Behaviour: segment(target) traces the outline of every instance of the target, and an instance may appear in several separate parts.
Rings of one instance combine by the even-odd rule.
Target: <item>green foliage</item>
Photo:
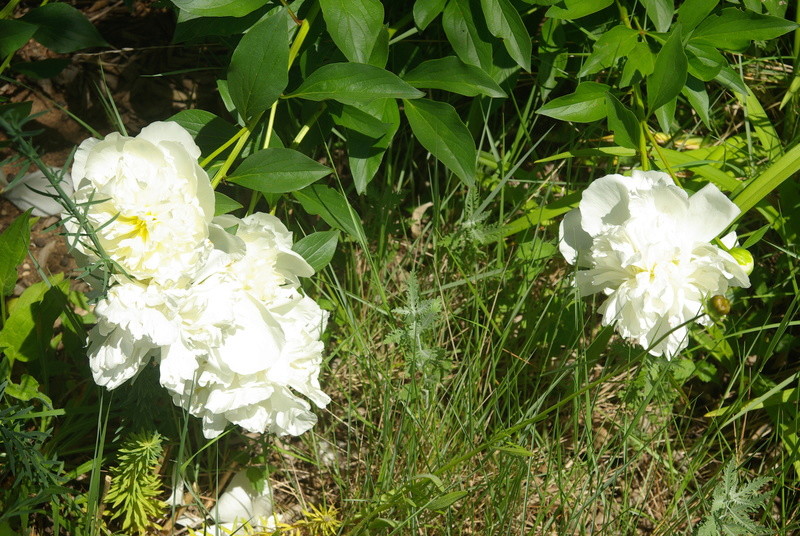
[[[229,181],[263,193],[285,193],[301,189],[331,173],[331,169],[325,166],[295,150],[282,148],[266,148],[249,156],[228,177]]]
[[[288,84],[289,49],[287,48],[289,19],[284,10],[274,10],[271,15],[250,28],[232,54],[228,74],[228,88],[232,102],[245,123],[257,118],[277,100]],[[263,74],[270,73],[269,77]]]
[[[30,237],[30,210],[13,220],[11,225],[0,234],[0,299],[12,293],[17,280],[17,272],[16,267],[23,262],[27,254]],[[4,317],[0,321],[5,322]],[[5,314],[5,308],[2,313]]]
[[[26,22],[38,26],[33,38],[48,48],[58,53],[68,53],[87,48],[107,46],[109,45],[85,16],[75,8],[65,3],[53,3],[43,5],[27,13],[22,19]]]
[[[133,529],[142,534],[153,525],[150,519],[159,515],[165,506],[158,498],[162,491],[160,478],[156,471],[160,464],[160,459],[163,454],[162,437],[159,433],[143,431],[133,434],[121,443],[117,456],[117,464],[111,467],[111,484],[105,500],[112,509],[110,518],[113,520],[122,518],[122,530]]]
[[[389,334],[386,339],[386,343],[394,343],[399,345],[405,350],[406,362],[406,368],[411,375],[421,374],[423,386],[428,389],[437,384],[449,367],[449,361],[442,359],[442,349],[430,344],[429,338],[441,318],[442,308],[440,300],[436,298],[422,299],[420,295],[419,284],[416,273],[412,272],[408,276],[405,306],[395,308],[391,311],[399,317],[402,326]]]
[[[24,520],[30,513],[38,511],[42,504],[49,502],[59,495],[70,492],[62,486],[66,480],[63,475],[63,464],[54,457],[44,453],[43,446],[50,437],[52,429],[37,429],[36,420],[45,412],[37,412],[32,404],[23,405],[9,402],[6,394],[7,382],[0,380],[0,438],[4,447],[0,455],[0,480],[3,484],[4,491],[0,496],[0,523],[19,519]],[[46,400],[44,404],[51,416],[63,413],[47,407]]]
[[[328,265],[335,253],[340,232],[337,230],[323,231],[313,233],[295,242],[293,246],[293,250],[303,256],[312,268],[318,272]]]
[[[758,477],[740,486],[737,464],[731,460],[725,466],[722,477],[722,481],[713,489],[713,501],[710,511],[697,531],[697,536],[733,536],[761,534],[770,533],[764,527],[752,520],[751,516],[763,507],[768,495],[759,491],[771,481],[767,477]]]

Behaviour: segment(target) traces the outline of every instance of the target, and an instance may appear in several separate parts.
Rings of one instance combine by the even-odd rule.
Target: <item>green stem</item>
[[[233,136],[227,141],[213,152],[207,157],[200,162],[200,166],[204,168],[210,163],[221,153],[225,150],[237,140],[244,135],[247,130],[246,127],[241,129]]]
[[[291,148],[297,148],[302,141],[308,133],[313,125],[319,118],[326,109],[326,104],[323,102],[319,108],[309,120],[303,125],[291,144]]]
[[[682,188],[681,182],[678,176],[674,172],[668,162],[665,156],[661,150],[660,146],[655,138],[648,128],[644,125],[646,133],[650,140],[653,147],[659,155],[659,156],[665,167],[668,173],[673,179],[678,186]]]
[[[311,26],[318,13],[320,8],[318,3],[314,3],[310,9],[305,19],[298,24],[300,24],[300,28],[290,48],[288,68],[292,68],[291,67],[299,52],[299,51],[307,36]]]
[[[5,19],[10,17],[14,10],[21,0],[10,0],[8,4],[0,11],[0,19]]]
[[[276,115],[277,105],[279,101],[276,101],[272,106],[270,110],[270,116],[269,116],[267,128],[263,145],[264,149],[268,148],[270,144],[273,131],[275,117]]]
[[[224,163],[215,175],[211,182],[211,185],[214,190],[225,177],[236,159],[240,154],[252,131],[249,127],[243,127],[241,136],[233,149]],[[257,122],[257,118],[253,123]]]

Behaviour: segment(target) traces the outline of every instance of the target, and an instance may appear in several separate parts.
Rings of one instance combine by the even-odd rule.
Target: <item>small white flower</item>
[[[91,138],[84,141],[76,153],[72,171],[76,202],[86,210],[86,215],[106,253],[130,275],[139,279],[153,278],[160,282],[169,282],[192,276],[192,271],[211,247],[208,238],[208,225],[214,213],[214,196],[207,173],[195,162],[201,153],[188,132],[174,122],[157,122],[145,127],[135,139],[112,132],[102,141]],[[70,220],[66,225],[71,234],[78,231],[77,222]],[[79,241],[78,248],[88,252]]]
[[[674,356],[688,345],[688,323],[693,321],[707,326],[711,320],[704,312],[705,301],[713,295],[724,294],[731,286],[749,287],[749,279],[743,269],[729,253],[709,242],[726,228],[739,213],[739,209],[711,183],[690,197],[666,173],[634,171],[632,177],[609,175],[595,180],[584,192],[579,207],[566,215],[560,226],[560,250],[568,262],[577,266],[576,283],[583,296],[602,291],[608,298],[602,305],[603,325],[613,325],[623,337],[634,340],[655,355]],[[728,248],[735,244],[735,234],[731,233],[722,240]]]

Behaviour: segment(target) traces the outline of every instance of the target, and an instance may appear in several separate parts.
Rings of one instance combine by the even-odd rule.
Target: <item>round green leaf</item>
[[[228,181],[264,193],[282,193],[295,191],[301,189],[331,173],[331,169],[295,150],[284,148],[268,148],[254,153],[245,159],[228,178]]]

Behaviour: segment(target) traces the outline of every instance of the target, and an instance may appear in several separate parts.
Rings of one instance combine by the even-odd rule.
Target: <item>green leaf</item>
[[[690,169],[696,174],[714,183],[723,191],[731,191],[738,188],[741,184],[740,181],[718,168],[706,163],[692,151],[688,151],[682,152],[665,148],[653,153],[653,158],[661,169],[668,169],[676,170],[685,168]]]
[[[347,131],[347,145],[349,164],[356,188],[358,193],[364,193],[368,184],[378,171],[386,150],[400,125],[400,116],[397,101],[393,99],[382,99],[364,107],[365,111],[380,121],[384,125],[388,125],[385,134],[378,138],[372,137],[356,131]]]
[[[313,185],[293,193],[293,194],[307,212],[318,215],[332,227],[342,230],[362,244],[366,244],[366,239],[360,218],[344,196],[339,192],[323,185]]]
[[[380,33],[383,28],[384,9],[382,4],[377,0],[320,0],[320,5],[328,31],[334,42],[350,62],[367,63]]]
[[[33,36],[37,30],[37,26],[18,20],[0,20],[0,55],[4,60],[5,57],[14,53],[25,45]]]
[[[733,202],[741,209],[742,214],[746,213],[784,181],[800,170],[800,145],[797,145],[785,153],[757,177],[753,179],[734,197]]]
[[[27,374],[22,374],[19,383],[10,382],[6,385],[5,394],[21,401],[29,401],[35,398],[39,399],[43,398],[49,401],[49,398],[39,391],[39,383],[35,378]]]
[[[546,17],[558,19],[573,20],[587,16],[602,10],[613,4],[613,0],[563,0],[563,1],[551,6],[545,14]]]
[[[767,231],[771,228],[771,224],[766,224],[757,230],[746,240],[742,246],[742,248],[747,249],[758,243],[763,238]]]
[[[634,48],[638,41],[639,33],[621,24],[604,33],[595,43],[591,54],[586,60],[578,73],[578,77],[582,77],[613,66],[619,58],[624,57]]]
[[[376,67],[385,68],[388,60],[390,35],[388,28],[386,26],[382,26],[378,34],[378,36],[367,63]]]
[[[336,103],[329,104],[331,116],[336,124],[350,130],[375,139],[381,138],[391,129],[391,125],[382,121],[373,115],[353,106]]]
[[[285,98],[299,98],[315,101],[320,101],[330,99],[346,104],[360,105],[379,99],[391,98],[416,99],[425,95],[389,71],[371,65],[356,63],[333,63],[322,66],[306,78],[300,86]]]
[[[424,30],[443,10],[447,0],[416,0],[413,7],[413,15],[415,23],[420,30]]]
[[[454,108],[450,104],[424,99],[416,101],[404,101],[404,111],[415,136],[422,145],[457,175],[467,186],[472,186],[475,180],[477,153],[474,140],[466,126],[461,120]]]
[[[208,155],[218,148],[237,134],[238,129],[223,119],[212,113],[202,110],[193,109],[180,111],[168,119],[177,123],[189,132],[192,136],[204,155]]]
[[[712,80],[718,75],[721,69],[728,65],[727,60],[719,53],[715,47],[698,43],[689,42],[686,47],[688,62],[688,72],[693,76],[705,82]]]
[[[260,9],[241,17],[215,17],[193,14],[183,10],[178,11],[176,28],[172,40],[174,44],[211,36],[229,36],[242,34],[262,18],[264,10]]]
[[[458,57],[465,63],[480,67],[486,72],[491,74],[491,69],[493,65],[493,55],[492,46],[489,40],[491,36],[484,35],[485,32],[481,32],[474,19],[469,0],[450,0],[444,10],[443,14],[442,25],[447,38]]]
[[[63,71],[71,63],[69,59],[60,58],[51,58],[32,62],[17,62],[12,65],[13,70],[35,79],[42,79],[53,78]]]
[[[214,216],[230,213],[243,207],[239,202],[218,191],[214,191],[215,199],[215,207]]]
[[[733,8],[727,8],[722,10],[721,14],[709,17],[699,25],[693,33],[692,40],[714,46],[725,50],[740,51],[748,47],[752,40],[769,40],[775,38],[798,28],[797,24],[781,18],[758,14]]]
[[[531,59],[532,45],[529,33],[518,11],[508,0],[481,0],[482,9],[488,29],[493,36],[501,39],[508,53],[520,67],[526,71],[531,71]]]
[[[653,23],[657,31],[664,33],[669,30],[674,13],[674,0],[642,0],[642,3],[645,7],[646,13],[648,17]]]
[[[32,209],[29,210],[17,217],[0,236],[0,299],[12,293],[17,280],[17,272],[16,267],[23,262],[28,252],[30,237],[30,214]]]
[[[34,9],[22,17],[23,21],[39,26],[33,37],[44,46],[58,53],[70,53],[84,48],[101,47],[109,45],[87,18],[80,11],[65,3],[52,3]]]
[[[259,151],[247,157],[228,177],[228,181],[264,193],[284,193],[299,190],[320,179],[330,174],[332,170],[296,150],[285,148],[268,148]]]
[[[763,3],[767,10],[770,15],[777,17],[784,17],[787,10],[788,4],[787,0],[763,0]]]
[[[765,110],[756,96],[749,89],[743,100],[740,95],[736,95],[745,102],[746,116],[752,125],[764,151],[765,156],[771,161],[777,158],[782,154],[783,150],[781,139]]]
[[[192,14],[209,17],[240,17],[244,16],[266,4],[268,0],[171,0],[177,7]]]
[[[553,99],[538,109],[537,113],[565,121],[582,122],[591,122],[601,119],[606,116],[605,101],[605,94],[611,89],[607,85],[594,82],[582,82],[577,87],[575,91],[571,94]]]
[[[648,107],[651,113],[672,100],[680,93],[687,79],[688,63],[681,39],[680,27],[676,27],[671,33],[656,57],[654,71],[647,79],[647,93]]]
[[[293,251],[301,255],[317,273],[329,264],[336,250],[340,232],[339,229],[312,233],[298,241],[292,247]]]
[[[740,74],[727,65],[725,65],[720,70],[718,74],[713,79],[731,91],[743,94],[747,94],[748,88],[744,82]]]
[[[703,82],[692,76],[688,76],[686,84],[682,90],[683,95],[685,96],[692,107],[696,112],[701,120],[706,126],[710,126],[709,109],[709,98]]]
[[[678,9],[678,14],[677,21],[682,27],[684,32],[688,33],[700,24],[715,8],[720,0],[685,0]]]
[[[658,108],[654,112],[662,132],[668,134],[672,133],[674,129],[674,121],[677,104],[677,98],[674,98]]]
[[[614,139],[617,144],[621,146],[636,149],[639,147],[639,139],[641,134],[639,124],[633,111],[624,106],[611,92],[606,93],[606,109],[608,113],[608,121],[609,127],[614,133]]]
[[[59,274],[51,279],[51,287],[44,281],[32,285],[25,290],[11,309],[9,317],[0,334],[0,348],[4,348],[5,355],[13,360],[24,361],[30,361],[46,355],[50,350],[50,341],[53,336],[54,322],[66,305],[65,294],[68,290],[69,280],[63,280],[63,274]]]
[[[637,42],[628,54],[619,83],[620,87],[626,87],[632,84],[637,73],[641,77],[645,77],[649,75],[653,72],[655,63],[655,56],[647,43]],[[640,80],[637,77],[636,81]]]
[[[496,98],[503,98],[507,96],[500,86],[487,74],[478,67],[465,63],[455,56],[447,57],[425,61],[404,75],[403,79],[414,87],[440,89],[468,96],[474,96],[480,94]]]
[[[442,510],[447,508],[462,498],[469,494],[467,491],[454,491],[437,497],[424,504],[424,508],[433,511]]]
[[[285,10],[277,9],[267,17],[252,27],[240,41],[233,53],[228,71],[228,89],[235,108],[245,121],[249,121],[266,110],[277,100],[288,83],[289,38]]]

